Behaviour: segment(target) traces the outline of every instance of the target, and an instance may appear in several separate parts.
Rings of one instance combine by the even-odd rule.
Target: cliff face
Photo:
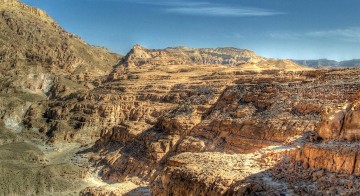
[[[321,137],[326,140],[334,140],[334,139],[342,141],[347,141],[354,142],[359,141],[360,137],[359,136],[359,128],[360,130],[359,121],[359,104],[357,101],[347,105],[342,108],[338,108],[337,110],[329,112],[329,114],[324,118],[320,128],[319,128],[318,132]]]

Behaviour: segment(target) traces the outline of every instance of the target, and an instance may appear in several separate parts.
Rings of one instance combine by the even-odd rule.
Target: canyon
[[[90,45],[74,34],[68,33],[43,11],[15,0],[0,0],[0,167],[0,192],[5,195],[329,195],[359,195],[360,186],[360,68],[315,69],[301,66],[290,60],[264,58],[249,50],[233,48],[204,48],[174,47],[162,49],[148,49],[137,44],[124,56],[113,53],[104,48]]]

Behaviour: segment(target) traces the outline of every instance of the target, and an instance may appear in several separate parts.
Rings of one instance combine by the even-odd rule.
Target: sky
[[[177,46],[184,46],[199,48],[233,47],[252,50],[262,56],[273,58],[296,59],[315,59],[324,58],[336,60],[343,60],[360,58],[360,0],[216,0],[189,0],[185,1],[175,0],[21,0],[25,3],[43,9],[63,27],[68,31],[77,35],[90,44],[104,46],[117,53],[126,54],[135,44],[139,44],[147,48],[158,49]]]

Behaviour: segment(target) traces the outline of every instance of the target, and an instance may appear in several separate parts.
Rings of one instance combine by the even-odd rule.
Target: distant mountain
[[[341,61],[340,64],[341,66],[346,67],[356,67],[360,66],[360,59],[352,59],[354,60]]]
[[[129,65],[141,66],[145,64],[160,65],[190,64],[213,64],[232,65],[236,65],[251,62],[256,63],[266,59],[257,55],[252,51],[248,50],[232,48],[200,48],[198,49],[181,46],[182,47],[172,47],[159,50],[153,49],[147,49],[139,45],[135,45],[132,50],[128,53],[124,59],[124,62]]]
[[[269,59],[258,55],[253,51],[245,49],[239,49],[230,47],[222,48],[191,48],[182,46],[180,47],[173,47],[162,49],[148,49],[136,44],[129,53],[122,60],[121,64],[128,66],[157,65],[183,65],[185,64],[210,65],[241,66],[245,69],[254,70],[281,69],[284,70],[301,70],[305,68],[289,60],[283,60]]]
[[[291,60],[294,61],[296,63],[300,65],[309,67],[314,68],[335,68],[352,67],[356,67],[360,66],[360,59],[355,59],[343,61],[339,61],[324,59],[320,59],[316,60]]]

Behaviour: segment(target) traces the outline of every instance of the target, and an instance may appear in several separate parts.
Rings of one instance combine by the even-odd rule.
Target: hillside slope
[[[71,79],[83,80],[109,73],[120,58],[120,56],[110,52],[103,48],[91,46],[84,42],[77,36],[67,32],[61,27],[43,11],[33,7],[28,6],[16,0],[0,0],[0,24],[1,28],[0,35],[0,62],[1,90],[5,91],[12,87],[15,89],[18,87],[26,88],[26,84],[30,90],[34,90],[40,86],[38,80],[42,80],[46,83],[51,83],[55,76],[66,76]],[[44,91],[46,87],[42,87]]]
[[[65,31],[43,11],[26,5],[16,0],[0,0],[0,130],[0,177],[0,193],[7,195],[78,195],[79,189],[93,185],[84,178],[89,178],[87,167],[89,163],[74,155],[81,149],[80,145],[73,144],[54,146],[49,146],[44,143],[47,135],[41,135],[38,129],[26,129],[23,124],[25,116],[28,112],[28,108],[39,103],[46,102],[52,94],[52,90],[57,87],[68,93],[78,90],[91,88],[95,79],[112,71],[113,65],[117,64],[121,56],[110,52],[103,48],[90,46],[78,37]]]

